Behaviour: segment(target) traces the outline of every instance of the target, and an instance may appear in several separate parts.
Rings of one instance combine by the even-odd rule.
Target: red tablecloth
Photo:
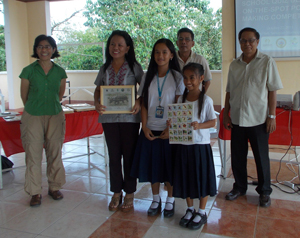
[[[290,145],[291,139],[292,137],[292,146],[300,146],[300,111],[288,111],[277,107],[276,112],[276,131],[271,134],[270,135],[269,140],[269,144],[284,145]],[[225,129],[222,122],[223,122],[223,118],[224,108],[219,115],[220,121],[220,123],[219,138],[223,140],[230,140],[231,136],[231,131]]]
[[[99,114],[95,111],[76,112],[68,114],[65,114],[66,122],[66,129],[65,138],[64,142],[67,142],[103,133],[102,125],[98,122],[98,118]],[[10,156],[14,154],[24,152],[21,141],[20,136],[20,121],[7,122],[2,118],[0,118],[0,140],[6,156]]]

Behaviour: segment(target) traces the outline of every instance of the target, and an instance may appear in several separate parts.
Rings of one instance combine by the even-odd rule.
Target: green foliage
[[[0,25],[0,71],[6,71],[6,59],[5,44],[4,27],[3,25]]]
[[[127,31],[134,40],[137,59],[146,70],[150,59],[151,51],[155,41],[163,37],[168,38],[175,43],[177,31],[183,27],[188,27],[194,31],[195,35],[195,45],[193,50],[205,57],[209,62],[211,69],[221,69],[221,57],[222,53],[221,42],[221,32],[222,12],[220,10],[215,13],[208,7],[209,1],[205,0],[95,0],[87,0],[86,9],[84,15],[87,19],[85,25],[98,30],[95,32],[99,40],[97,41],[105,42],[113,30],[119,29]]]
[[[214,13],[208,6],[210,0],[92,0],[87,0],[84,15],[87,19],[85,25],[89,27],[86,31],[75,30],[68,22],[61,28],[56,31],[62,32],[58,36],[58,44],[106,42],[112,31],[118,29],[127,31],[134,40],[137,59],[142,65],[144,69],[147,69],[152,48],[156,40],[163,37],[168,38],[176,44],[176,39],[177,31],[183,27],[188,27],[194,31],[195,35],[195,45],[192,49],[202,55],[208,60],[211,69],[221,69],[222,57],[222,47],[221,43],[222,31],[222,13],[221,9]],[[94,44],[95,45],[75,45],[59,47],[61,57],[54,60],[66,69],[73,70],[84,70],[99,69],[103,62],[102,46]],[[0,71],[5,71],[6,67],[4,26],[0,26]],[[0,0],[0,6],[2,6],[2,1]]]
[[[66,27],[64,30],[64,34],[58,36],[59,40],[58,41],[58,50],[61,57],[55,59],[55,62],[67,70],[88,70],[99,69],[103,62],[102,45],[96,44],[87,44],[92,43],[99,42],[99,39],[95,36],[96,30],[95,28],[89,28],[86,32],[78,31]],[[77,45],[81,43],[86,45]]]

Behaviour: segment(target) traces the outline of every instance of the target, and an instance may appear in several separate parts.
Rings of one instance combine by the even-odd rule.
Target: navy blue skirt
[[[174,170],[173,187],[173,196],[184,199],[188,197],[192,199],[216,195],[216,180],[214,164],[212,150],[210,144],[201,145],[198,144],[194,145],[173,145]]]
[[[158,182],[162,183],[164,182],[168,182],[172,184],[173,173],[172,172],[173,167],[172,163],[171,150],[171,146],[168,139],[156,139],[152,141],[148,140],[145,136],[142,130],[141,131],[137,144],[135,152],[134,159],[131,171],[131,176],[139,179],[139,182],[150,182],[153,184]],[[155,136],[160,135],[162,131],[151,131]]]

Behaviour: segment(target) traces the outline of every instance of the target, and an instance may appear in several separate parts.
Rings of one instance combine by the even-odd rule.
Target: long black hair
[[[38,54],[37,54],[36,50],[40,42],[46,40],[50,44],[53,49],[55,48],[55,52],[52,54],[51,59],[58,58],[60,56],[58,50],[57,51],[57,46],[56,42],[51,36],[47,36],[43,34],[36,37],[35,40],[33,48],[33,54],[30,56],[34,58],[39,58]]]
[[[118,30],[116,30],[112,32],[107,41],[105,53],[106,59],[106,61],[104,65],[104,73],[111,63],[113,59],[109,52],[109,48],[112,37],[116,35],[119,36],[123,37],[125,41],[127,46],[129,46],[129,50],[128,53],[125,54],[125,58],[132,72],[134,73],[134,64],[137,63],[135,55],[134,47],[132,38],[130,36],[126,31]]]
[[[188,63],[188,64],[184,66],[182,72],[184,73],[185,70],[190,70],[192,71],[196,74],[200,76],[204,75],[204,69],[202,65],[198,63]],[[198,117],[200,120],[200,117],[203,105],[203,100],[205,92],[206,92],[205,87],[203,81],[202,84],[202,89],[199,96],[198,101]],[[187,88],[185,88],[182,98],[182,103],[184,103],[186,99],[188,92]]]
[[[158,73],[158,66],[155,60],[155,49],[156,45],[161,43],[165,44],[173,55],[173,57],[169,62],[169,69],[172,74],[174,78],[174,80],[176,80],[176,76],[174,71],[176,71],[181,72],[174,44],[168,39],[164,38],[160,38],[162,39],[157,40],[153,47],[151,55],[151,57],[147,72],[145,78],[145,83],[144,85],[142,94],[143,98],[143,102],[146,109],[148,109],[148,103],[149,87],[156,74]]]

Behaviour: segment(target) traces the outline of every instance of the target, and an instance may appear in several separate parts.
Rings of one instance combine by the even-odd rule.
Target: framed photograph
[[[133,107],[135,102],[135,86],[133,85],[121,85],[117,86],[100,86],[100,100],[101,104],[106,106],[106,110],[103,114],[114,114],[127,113],[131,113]]]
[[[194,142],[194,131],[191,125],[191,124],[193,117],[193,110],[194,108],[193,103],[182,103],[178,104],[168,104],[168,120],[170,120],[169,137],[169,143],[172,144],[193,144]]]

